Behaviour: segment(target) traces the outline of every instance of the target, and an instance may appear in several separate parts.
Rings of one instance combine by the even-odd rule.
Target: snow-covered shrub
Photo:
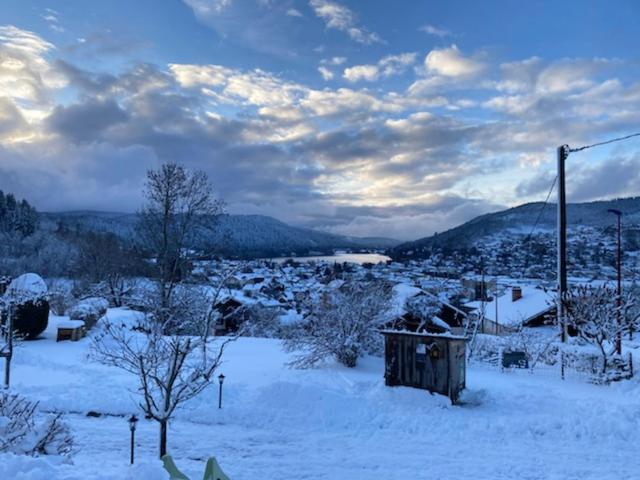
[[[77,300],[73,293],[73,283],[66,280],[53,280],[48,282],[48,297],[51,310],[55,315],[62,316],[71,306],[77,302]]]
[[[38,275],[34,273],[27,273],[17,277],[9,284],[5,293],[1,299],[6,303],[12,305],[13,325],[14,331],[19,335],[26,338],[31,339],[35,338],[43,332],[47,327],[49,314],[48,291],[47,286],[43,279]]]
[[[500,364],[500,357],[501,353],[505,347],[506,341],[504,337],[485,334],[477,334],[470,343],[468,348],[469,352],[469,358],[472,358],[489,363],[496,366]]]
[[[331,356],[347,367],[355,367],[359,358],[366,353],[379,354],[382,350],[382,337],[377,330],[387,321],[392,304],[393,291],[390,285],[382,282],[355,282],[344,284],[338,289],[324,293],[318,302],[311,306],[311,312],[306,321],[300,324],[285,342],[285,349],[300,352],[290,364],[303,368],[313,366]]]
[[[406,312],[416,318],[429,323],[438,313],[440,310],[440,305],[436,297],[429,295],[417,295],[406,300],[405,306]]]
[[[270,338],[281,338],[282,330],[280,320],[281,309],[277,308],[272,308],[266,307],[260,304],[253,304],[242,309],[240,316],[240,331],[243,336]]]
[[[514,332],[507,336],[503,337],[504,341],[503,345],[504,351],[520,351],[524,353],[532,370],[538,363],[544,363],[551,361],[553,365],[557,356],[557,349],[554,350],[553,343],[558,339],[554,336],[549,336],[547,332],[529,328],[519,325]],[[552,351],[553,357],[547,354]]]
[[[63,420],[62,414],[54,414],[46,416],[41,422],[37,422],[37,403],[28,400],[18,395],[3,391],[0,395],[0,452],[35,456],[40,455],[68,455],[72,452],[73,444],[73,439],[66,424]]]
[[[92,328],[100,318],[106,314],[109,304],[109,303],[106,299],[99,297],[91,297],[82,300],[68,310],[66,313],[71,319],[78,320],[83,320],[87,329]]]

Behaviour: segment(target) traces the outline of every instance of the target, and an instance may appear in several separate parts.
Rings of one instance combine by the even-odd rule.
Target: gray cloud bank
[[[0,188],[31,199],[41,210],[90,209],[134,211],[140,205],[140,190],[146,170],[166,161],[180,161],[190,168],[205,170],[234,213],[263,213],[296,224],[347,234],[387,236],[410,239],[441,231],[490,210],[540,197],[553,177],[553,150],[558,143],[579,143],[640,125],[640,84],[623,82],[610,74],[621,65],[605,60],[564,60],[548,63],[536,58],[494,66],[476,55],[466,56],[455,46],[424,53],[424,62],[407,88],[397,91],[353,87],[350,81],[334,88],[316,89],[259,69],[247,70],[218,65],[171,64],[166,66],[138,63],[119,73],[91,71],[59,59],[55,46],[33,33],[7,26],[0,28],[0,58],[13,59],[19,68],[0,67]],[[637,192],[639,158],[621,152],[614,158],[584,164],[571,191],[575,201]],[[322,17],[332,29],[328,11]]]

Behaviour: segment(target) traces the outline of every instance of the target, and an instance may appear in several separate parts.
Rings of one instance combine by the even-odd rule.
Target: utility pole
[[[486,314],[485,307],[485,279],[484,264],[484,260],[481,256],[481,318],[481,330],[484,335],[485,331],[485,312]]]
[[[566,243],[566,203],[565,180],[565,161],[568,157],[569,149],[568,145],[561,145],[557,150],[558,186],[558,237],[557,241],[558,253],[557,263],[558,285],[557,310],[557,320],[561,330],[561,338],[562,342],[566,342],[567,336],[567,328],[564,307],[564,298],[567,291]]]
[[[621,223],[622,211],[614,209],[609,209],[608,212],[617,215],[617,287],[618,327],[619,329],[616,338],[616,352],[619,356],[621,353],[621,335],[620,328],[622,328],[622,320],[621,303],[622,291],[621,276],[622,278],[621,269],[621,259],[622,255],[621,244]]]
[[[498,279],[496,276],[495,283],[496,281],[495,292],[495,315],[496,331],[496,335],[499,335],[500,326],[498,316],[498,299],[499,295],[498,286]]]

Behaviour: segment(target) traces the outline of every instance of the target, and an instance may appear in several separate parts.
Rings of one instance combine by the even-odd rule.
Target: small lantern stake
[[[134,454],[135,436],[136,424],[138,421],[138,419],[134,413],[128,420],[131,435],[130,454],[130,464],[134,465]]]
[[[218,377],[219,383],[219,403],[218,408],[221,409],[222,407],[222,388],[225,377],[224,374],[221,373]]]

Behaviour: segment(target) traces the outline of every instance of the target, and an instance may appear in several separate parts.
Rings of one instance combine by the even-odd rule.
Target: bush
[[[290,337],[285,340],[285,348],[289,351],[298,351],[299,353],[291,365],[304,368],[314,366],[330,356],[349,368],[355,367],[359,358],[366,353],[379,354],[382,350],[382,337],[378,331],[389,319],[390,307],[392,303],[392,287],[384,282],[356,282],[346,284],[323,295],[318,301],[311,305],[311,312],[304,322],[296,326]]]
[[[81,320],[85,322],[85,326],[88,330],[93,327],[101,317],[105,315],[108,309],[109,303],[106,299],[99,297],[91,297],[82,300],[67,311],[67,315],[72,319],[77,320]]]
[[[14,312],[13,325],[15,333],[19,336],[28,339],[35,339],[47,328],[49,312],[49,304],[47,300],[39,300],[37,301],[29,301],[17,306]]]
[[[36,419],[37,403],[29,401],[18,395],[6,392],[0,392],[0,452],[34,456],[41,455],[70,455],[73,448],[73,439],[66,424],[63,420],[62,414],[49,415],[45,417],[43,422],[37,424]]]

